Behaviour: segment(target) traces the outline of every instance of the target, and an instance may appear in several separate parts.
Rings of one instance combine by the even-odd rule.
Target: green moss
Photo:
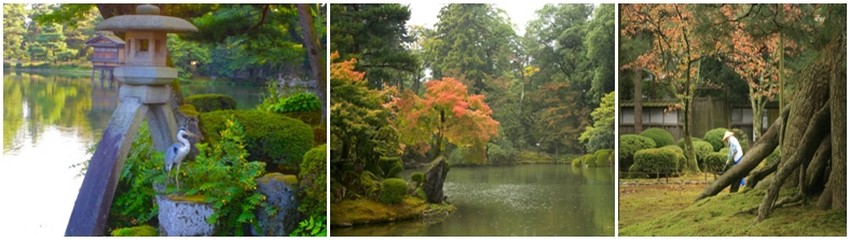
[[[202,204],[207,203],[207,199],[205,196],[199,195],[187,195],[175,194],[171,194],[167,196],[168,200],[183,202],[199,203]]]
[[[198,117],[199,115],[199,113],[195,107],[196,106],[194,106],[190,104],[184,104],[178,108],[179,111],[186,116],[193,117]]]
[[[621,236],[846,236],[846,210],[821,210],[814,204],[777,208],[765,221],[753,223],[754,215],[740,212],[758,205],[763,201],[764,190],[754,189],[749,191],[732,194],[725,193],[690,204],[678,209],[672,209],[656,217],[642,221],[623,225],[619,232]],[[784,190],[780,193],[780,198],[792,195],[797,190],[792,188]],[[663,193],[655,195],[662,197],[674,197],[674,194]],[[643,209],[652,209],[652,202],[639,207]],[[632,200],[621,195],[621,204]],[[632,210],[623,211],[621,205],[621,215],[625,212],[632,212]],[[695,189],[694,193],[698,193],[701,189]],[[694,198],[686,198],[686,202]],[[637,210],[643,213],[647,210]]]
[[[244,126],[245,136],[244,143],[249,154],[248,159],[266,162],[270,170],[276,170],[294,172],[299,166],[306,152],[312,147],[313,137],[312,129],[301,121],[277,114],[254,110],[228,110],[202,113],[200,119],[202,131],[210,142],[215,143],[220,137],[219,132],[223,130],[227,119],[232,115]]]
[[[330,218],[331,225],[357,225],[361,224],[389,222],[416,218],[422,215],[426,208],[426,204],[424,200],[415,197],[407,196],[398,204],[386,204],[376,201],[367,199],[347,200],[331,204],[331,209]]]
[[[407,194],[407,183],[403,179],[395,178],[392,178],[383,180],[382,185],[380,197],[380,201],[384,203],[391,204],[395,204],[400,202]]]
[[[112,236],[158,236],[159,234],[156,228],[148,225],[143,225],[141,226],[115,229],[111,233]]]
[[[236,101],[232,98],[226,95],[220,94],[198,94],[189,96],[184,99],[184,104],[189,104],[194,105],[198,112],[202,113],[222,110],[231,110],[236,109]]]
[[[271,172],[273,173],[268,173],[264,175],[260,178],[258,180],[264,184],[268,184],[273,180],[280,182],[283,182],[291,186],[294,186],[298,184],[298,177],[294,175],[283,174],[278,172]]]
[[[411,181],[419,183],[423,183],[425,178],[423,173],[421,172],[415,172],[411,174]]]

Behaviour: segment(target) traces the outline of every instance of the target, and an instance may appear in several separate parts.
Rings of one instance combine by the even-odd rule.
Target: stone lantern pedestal
[[[166,66],[166,33],[196,32],[197,28],[183,19],[159,15],[159,8],[151,5],[141,5],[136,8],[136,14],[112,17],[101,22],[95,29],[99,30],[125,32],[125,63],[113,69],[116,79],[122,83],[119,92],[120,104],[114,112],[91,160],[73,209],[66,231],[66,236],[82,236],[103,235],[117,184],[132,141],[142,119],[147,119],[155,148],[162,152],[175,141],[177,126],[170,106],[171,90],[169,85],[177,76],[177,71]]]

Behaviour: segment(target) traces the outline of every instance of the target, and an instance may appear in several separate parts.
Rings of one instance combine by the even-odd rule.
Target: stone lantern
[[[177,128],[174,116],[170,107],[171,89],[169,84],[177,78],[177,71],[166,66],[166,33],[196,32],[197,28],[185,20],[173,17],[161,16],[159,8],[151,5],[141,5],[136,8],[136,15],[123,15],[106,19],[96,26],[96,30],[120,32],[125,32],[125,63],[114,69],[114,75],[122,84],[119,89],[120,104],[114,112],[91,160],[73,209],[66,231],[66,236],[103,235],[117,183],[132,141],[142,119],[147,119],[153,142],[156,149],[163,151],[171,144],[175,142]]]

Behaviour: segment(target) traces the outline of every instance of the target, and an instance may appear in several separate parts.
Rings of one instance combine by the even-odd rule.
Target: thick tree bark
[[[750,173],[747,177],[746,186],[749,188],[755,188],[758,183],[766,177],[775,172],[780,162],[779,160],[778,160],[771,163],[764,167],[755,170]]]
[[[837,55],[833,57],[837,63],[833,64],[832,75],[830,83],[830,90],[832,109],[831,129],[832,133],[832,155],[829,179],[819,200],[818,206],[823,209],[846,209],[846,138],[846,40],[842,37],[838,42],[835,53]]]
[[[298,11],[302,32],[304,45],[306,49],[312,72],[313,72],[317,87],[317,94],[322,104],[322,117],[323,121],[327,120],[327,102],[325,94],[326,90],[326,70],[325,53],[322,48],[314,27],[313,16],[309,4],[297,4],[296,6]]]
[[[805,176],[805,179],[802,179],[803,187],[799,188],[800,193],[806,194],[803,196],[813,196],[820,193],[824,190],[824,186],[826,182],[826,170],[832,154],[832,147],[831,134],[827,134],[821,141],[813,157],[806,167],[806,172],[801,176]]]
[[[785,123],[785,119],[787,118],[790,111],[786,109],[782,111],[781,115],[771,126],[761,139],[755,142],[748,152],[744,155],[741,161],[726,172],[704,190],[695,200],[698,200],[715,195],[734,182],[739,180],[744,177],[752,170],[756,167],[768,156],[769,156],[778,145],[778,133]]]
[[[809,123],[801,140],[801,144],[794,153],[778,170],[774,180],[771,184],[760,207],[759,206],[757,221],[764,220],[771,212],[774,204],[781,188],[787,179],[791,176],[793,172],[798,171],[800,166],[806,159],[810,159],[815,153],[820,142],[829,130],[830,112],[830,106],[825,104],[814,116]]]

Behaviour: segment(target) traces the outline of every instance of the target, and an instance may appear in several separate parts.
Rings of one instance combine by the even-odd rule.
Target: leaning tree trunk
[[[832,144],[832,153],[831,168],[828,181],[817,205],[823,209],[846,209],[846,121],[846,42],[839,39],[838,53],[835,57],[838,61],[831,71],[830,92],[832,108],[831,122]]]
[[[763,135],[762,138],[755,142],[747,153],[745,154],[740,162],[727,171],[704,190],[695,200],[698,200],[715,195],[736,181],[738,181],[759,165],[765,158],[771,154],[778,145],[778,134],[780,130],[784,125],[790,111],[785,108],[780,116]]]
[[[802,144],[794,154],[783,164],[779,168],[774,179],[769,188],[762,203],[759,207],[757,221],[763,220],[771,213],[774,204],[781,188],[792,174],[792,173],[801,170],[800,166],[807,160],[812,158],[816,151],[821,139],[829,132],[830,110],[830,106],[826,105],[819,110],[811,120],[808,125],[802,139]]]
[[[814,196],[822,192],[826,183],[826,173],[832,153],[832,145],[831,134],[828,133],[821,141],[811,161],[806,165],[804,164],[806,171],[802,174],[803,178],[801,180],[801,186],[798,190],[798,193],[805,197]]]

